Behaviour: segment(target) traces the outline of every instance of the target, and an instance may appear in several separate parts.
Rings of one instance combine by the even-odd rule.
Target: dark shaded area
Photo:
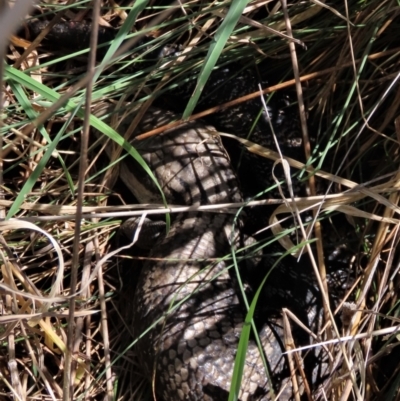
[[[61,21],[53,25],[48,33],[45,37],[46,46],[56,49],[63,47],[71,49],[80,50],[90,47],[90,40],[92,29],[92,24],[87,22]],[[32,40],[36,38],[49,24],[49,21],[41,19],[27,20],[27,39]],[[117,31],[112,28],[108,28],[103,26],[98,26],[98,44],[103,44],[114,39]]]

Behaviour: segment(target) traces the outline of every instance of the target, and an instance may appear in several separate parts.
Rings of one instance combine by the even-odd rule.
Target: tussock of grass
[[[400,376],[397,345],[398,305],[398,208],[399,76],[400,48],[396,41],[399,25],[399,5],[393,1],[348,1],[331,7],[319,2],[289,2],[286,19],[279,2],[191,3],[147,6],[142,0],[124,8],[105,2],[95,21],[120,29],[117,38],[104,46],[105,52],[93,73],[91,103],[95,110],[108,102],[130,101],[143,112],[160,92],[173,90],[196,78],[200,89],[214,67],[240,60],[243,65],[257,63],[270,71],[272,83],[265,93],[286,90],[295,91],[306,104],[301,111],[308,127],[310,161],[308,167],[291,161],[292,171],[312,172],[333,184],[328,196],[315,198],[316,193],[312,181],[310,198],[294,202],[299,210],[315,205],[324,230],[354,239],[346,245],[354,251],[355,283],[345,298],[351,300],[356,311],[341,334],[329,330],[318,338],[329,340],[340,335],[353,335],[360,338],[332,348],[332,375],[325,388],[326,400],[364,400],[397,399]],[[132,350],[130,311],[132,299],[120,299],[120,288],[127,279],[115,258],[105,259],[122,215],[111,214],[128,196],[113,186],[118,177],[118,163],[110,162],[94,137],[89,140],[89,165],[86,170],[80,163],[83,126],[90,124],[121,145],[123,139],[93,116],[84,123],[85,86],[92,81],[87,69],[88,48],[74,52],[48,48],[46,44],[25,42],[16,34],[6,50],[7,65],[3,70],[2,168],[0,178],[3,194],[0,204],[8,220],[0,223],[1,287],[1,325],[0,394],[17,399],[93,399],[143,400],[151,391]],[[69,5],[59,2],[39,6],[44,15],[72,21],[86,19],[91,15],[88,1]],[[184,43],[183,52],[178,57],[153,63],[144,58],[163,43]],[[316,255],[315,266],[325,292],[323,257]],[[189,116],[201,92],[196,92],[183,115]],[[344,215],[348,223],[343,233],[334,216]],[[340,305],[337,311],[327,308],[325,315],[328,321],[340,312]],[[75,334],[71,352],[66,350],[72,326]],[[10,37],[10,28],[0,24],[1,38]],[[149,31],[155,39],[143,46],[140,41]],[[273,216],[287,215],[287,205],[281,205]],[[76,230],[77,203],[84,217]],[[316,235],[323,248],[324,239],[316,224]],[[79,181],[87,183],[82,193],[78,192]],[[296,43],[292,56],[287,42]],[[306,127],[303,123],[304,138],[307,145]],[[290,40],[289,19],[294,40]]]

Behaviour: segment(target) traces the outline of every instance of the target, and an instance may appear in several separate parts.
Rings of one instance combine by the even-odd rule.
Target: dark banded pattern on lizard
[[[234,214],[198,213],[179,214],[175,219],[167,236],[155,243],[149,257],[155,259],[145,262],[139,280],[134,300],[134,331],[136,336],[141,336],[150,326],[155,325],[138,343],[137,351],[149,378],[155,378],[155,391],[166,400],[227,400],[240,333],[245,315],[243,306],[238,297],[239,291],[230,260],[223,257],[230,254],[230,241],[237,241],[233,226]],[[213,128],[198,122],[192,122],[144,141],[136,141],[132,143],[152,169],[169,202],[189,205],[212,204],[241,201],[242,197],[228,157],[218,138],[212,135]],[[282,335],[279,320],[271,320],[260,332],[269,366],[273,385],[268,380],[256,344],[250,339],[239,400],[269,400],[272,386],[278,391],[284,387],[284,399],[289,399],[292,391],[280,339]],[[140,167],[135,169],[130,162],[125,166],[136,179],[128,184],[140,202],[160,202],[159,192]],[[162,125],[175,118],[172,113],[153,108],[146,115],[138,131],[145,131]],[[123,123],[119,128],[122,133],[125,128]]]

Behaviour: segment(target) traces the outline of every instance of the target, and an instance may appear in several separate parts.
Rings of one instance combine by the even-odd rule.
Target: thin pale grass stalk
[[[296,401],[300,401],[300,395],[299,386],[297,378],[296,371],[292,357],[294,357],[296,362],[296,366],[300,373],[302,377],[302,383],[305,388],[306,393],[308,397],[309,401],[311,401],[311,395],[309,389],[309,387],[302,368],[302,364],[297,353],[292,354],[294,355],[289,354],[288,356],[289,366],[294,396]],[[291,331],[290,325],[286,314],[283,314],[283,323],[284,339],[285,349],[288,350],[295,348],[295,343]]]
[[[110,336],[108,323],[104,284],[102,263],[100,261],[100,255],[104,253],[100,249],[98,237],[98,233],[96,232],[93,241],[90,243],[94,245],[96,259],[98,267],[98,273],[97,278],[99,293],[99,297],[101,313],[101,329],[103,342],[104,356],[104,363],[106,386],[106,400],[111,401],[114,399],[113,376],[110,349]],[[85,388],[86,398],[89,398],[89,390],[91,383],[89,373],[86,377]],[[100,190],[108,185],[107,182],[107,175],[111,170],[109,168],[101,184]],[[90,282],[89,270],[85,282]],[[95,218],[92,218],[95,223],[99,220]],[[90,341],[87,341],[87,346],[90,347]],[[87,350],[88,357],[91,353]],[[108,140],[104,145],[104,148],[107,144]],[[89,326],[87,326],[87,331],[89,330]],[[87,287],[88,292],[90,287]]]
[[[103,343],[105,367],[106,385],[107,392],[106,397],[107,400],[112,401],[114,397],[113,383],[112,376],[113,378],[110,350],[110,337],[108,327],[108,323],[104,284],[102,264],[100,262],[100,255],[104,253],[100,249],[97,231],[93,240],[90,244],[94,244],[96,258],[99,268],[97,279],[99,291],[99,297],[101,312],[101,327]],[[90,396],[89,395],[88,391],[90,387],[90,377],[87,373],[86,380],[86,397]],[[89,282],[90,278],[90,271],[88,270],[87,278],[81,282]],[[89,348],[91,342],[87,341]],[[94,219],[94,223],[99,220]],[[86,288],[88,292],[90,287]],[[87,326],[87,330],[89,330],[89,326]]]
[[[86,340],[85,341],[85,353],[86,359],[84,367],[85,371],[84,390],[84,399],[87,400],[89,399],[89,393],[91,382],[91,363],[90,363],[92,347],[92,341],[91,343],[92,335],[91,324],[92,320],[90,315],[87,315],[83,321],[83,328]],[[85,282],[89,279],[91,267],[91,260],[94,248],[92,240],[85,246],[85,253],[83,261],[82,276],[81,281]],[[86,291],[82,295],[85,299],[89,299],[91,295],[91,287],[89,286]]]
[[[56,382],[50,375],[46,375],[44,371],[45,367],[41,366],[37,361],[35,353],[29,340],[28,339],[28,333],[25,328],[23,324],[20,325],[21,332],[24,337],[25,346],[30,353],[29,355],[32,359],[32,364],[36,371],[38,372],[39,376],[43,381],[44,385],[52,400],[56,401],[57,399],[62,397],[62,391]]]
[[[16,313],[11,315],[0,316],[0,322],[3,324],[10,323],[14,323],[15,326],[20,321],[26,320],[29,327],[29,320],[35,318],[40,318],[44,319],[52,317],[57,318],[64,318],[68,316],[68,310],[60,312],[42,312],[22,313],[27,310],[21,308],[20,313],[21,311],[21,315]],[[81,311],[76,311],[76,317],[85,317],[90,316],[99,312],[98,310],[85,310]],[[9,328],[6,329],[5,333],[8,333]],[[3,275],[7,278],[6,274]]]
[[[292,350],[286,352],[284,353],[289,353],[302,351],[316,347],[323,346],[331,344],[338,344],[351,341],[371,338],[379,336],[383,336],[400,333],[400,324],[395,326],[390,327],[383,329],[377,330],[371,331],[373,332],[358,333],[354,335],[342,336],[338,338],[324,341],[320,342],[310,345],[306,346],[298,347]]]
[[[291,325],[290,324],[288,319],[290,318],[294,323],[315,340],[317,345],[320,345],[320,338],[320,334],[323,333],[326,328],[325,327],[321,329],[320,333],[316,334],[309,329],[301,320],[287,308],[283,308],[282,311],[283,314],[287,320],[287,324]],[[324,345],[321,345],[323,347],[329,358],[329,362],[333,360],[333,354],[332,350]],[[289,354],[293,351],[305,348],[297,348],[293,346],[286,352]],[[310,349],[314,347],[313,344],[306,349]]]
[[[76,214],[71,272],[71,279],[70,288],[72,293],[76,293],[78,278],[79,252],[81,231],[82,209],[84,196],[86,171],[88,162],[89,124],[90,113],[92,97],[92,88],[93,82],[90,78],[86,87],[85,111],[83,131],[81,139],[80,159],[79,166],[77,195],[77,210]],[[76,364],[78,360],[78,356],[76,343],[77,327],[74,316],[76,305],[76,300],[73,295],[69,301],[69,311],[67,337],[67,346],[64,363],[63,388],[63,401],[68,401],[72,399],[74,378],[76,370]],[[100,0],[94,1],[93,18],[95,23],[93,23],[90,41],[91,48],[88,61],[88,76],[94,77],[95,71],[96,54],[98,34],[98,22],[100,11]]]
[[[101,323],[102,333],[104,341],[104,349],[106,376],[107,400],[112,401],[113,399],[113,388],[111,378],[112,376],[110,360],[110,354],[108,344],[108,328],[107,321],[104,317],[105,302],[104,297],[103,272],[100,266],[100,270],[98,276],[99,289],[100,305],[102,318]],[[96,53],[98,32],[98,24],[100,16],[100,1],[98,0],[94,2],[93,17],[93,28],[90,40],[90,46],[92,50],[89,54],[88,67],[89,75],[95,76]],[[87,86],[85,109],[84,126],[83,131],[84,135],[87,139],[86,146],[86,152],[87,152],[90,124],[89,120],[92,100],[92,82],[89,82]],[[88,384],[90,381],[90,370],[86,371],[85,390],[88,390]],[[99,243],[96,230],[94,243],[97,250]],[[90,346],[89,337],[87,337],[87,343],[90,351]],[[90,291],[90,287],[88,286],[86,291],[89,296]],[[86,362],[86,367],[90,367],[90,364]],[[89,269],[86,269],[87,275],[89,275]],[[80,156],[87,157],[87,153]],[[86,398],[90,395],[86,392]],[[78,254],[77,249],[75,249],[77,256]],[[86,330],[90,330],[89,325]],[[98,257],[97,252],[95,257]],[[78,348],[79,350],[79,344],[77,344]]]
[[[355,186],[351,192],[345,192],[333,194],[325,196],[318,196],[303,198],[286,199],[285,201],[281,199],[273,199],[257,200],[239,203],[226,203],[213,205],[191,206],[181,206],[171,205],[167,208],[161,204],[130,204],[118,206],[84,206],[82,209],[84,213],[82,218],[89,219],[93,217],[97,218],[126,217],[140,215],[145,211],[150,214],[154,214],[177,213],[195,211],[214,211],[218,213],[222,212],[235,214],[235,210],[243,207],[276,205],[296,203],[300,209],[316,207],[324,200],[325,209],[333,209],[341,205],[343,208],[347,205],[361,200],[366,197],[365,191],[358,192],[357,188],[363,186]],[[51,221],[70,220],[75,216],[76,206],[58,206],[26,202],[20,206],[22,210],[35,211],[49,214],[49,216],[22,217],[20,221]],[[393,191],[390,186],[393,182],[392,180],[387,183],[379,185],[368,190],[376,195]],[[397,225],[398,219],[384,217],[361,211],[357,215],[371,218],[380,221],[392,222]],[[13,203],[10,201],[0,201],[0,205],[7,207]],[[385,204],[397,212],[396,208],[386,200]],[[344,180],[347,184],[351,185],[348,180]],[[347,206],[349,211],[351,206]],[[233,209],[232,213],[228,209]]]
[[[101,313],[101,324],[102,334],[104,346],[104,355],[106,375],[106,385],[107,391],[106,398],[108,401],[112,401],[114,398],[114,393],[112,375],[110,348],[110,337],[108,327],[108,323],[106,303],[104,284],[103,277],[103,273],[102,264],[99,263],[99,271],[97,277],[99,288],[99,293]],[[99,248],[98,238],[94,239],[95,248],[98,250]],[[100,253],[96,252],[96,258],[99,259],[99,254]]]
[[[393,261],[395,254],[395,250],[399,240],[399,225],[396,225],[390,234],[391,235],[387,235],[386,242],[389,246],[389,254],[387,258],[387,262],[380,282],[379,283],[379,287],[376,293],[376,300],[374,305],[368,312],[372,313],[370,320],[369,318],[368,330],[372,331],[375,326],[376,320],[378,310],[380,309],[383,298],[388,287],[387,283],[390,276],[390,272],[393,266]],[[365,341],[365,351],[366,355],[369,355],[371,351],[371,341]]]
[[[15,347],[15,325],[8,330],[7,341],[7,349],[9,357],[8,360],[8,366],[10,373],[12,385],[15,392],[16,398],[20,400],[24,400],[25,398],[21,383],[17,365]],[[2,267],[2,271],[5,283],[12,288],[16,290],[16,285],[13,279],[10,267],[10,265],[7,260],[4,256],[0,250],[1,259],[6,263]],[[15,298],[15,294],[11,295],[8,293],[5,297],[5,307],[8,313],[12,313],[12,311],[16,309],[17,303]]]
[[[10,384],[6,377],[0,372],[0,378],[1,380],[5,385],[18,401],[23,401],[24,399],[25,398],[21,398],[17,391],[16,391],[11,383]]]
[[[320,210],[317,209],[313,209],[314,220],[312,224],[316,240],[316,249],[317,253],[318,269],[322,285],[321,290],[324,294],[324,316],[325,322],[329,322],[334,325],[334,322],[331,320],[333,315],[330,310],[329,297],[329,292],[327,280],[327,275],[323,247],[323,240],[320,223],[317,220]],[[303,144],[306,161],[311,159],[311,146],[308,133],[307,123],[303,93],[298,65],[298,61],[295,47],[293,42],[289,42],[289,47],[292,63],[297,97],[298,101],[301,129],[303,137]],[[281,0],[287,32],[289,36],[293,36],[290,19],[288,15],[286,0]],[[316,195],[316,189],[315,176],[310,174],[308,181],[311,196]],[[327,338],[331,338],[331,334],[330,330],[326,330]],[[311,229],[305,238],[305,240],[308,240],[311,233]]]

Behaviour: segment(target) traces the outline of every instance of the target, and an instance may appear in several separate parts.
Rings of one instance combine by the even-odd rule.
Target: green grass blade
[[[10,85],[19,103],[24,110],[29,119],[33,121],[37,118],[38,114],[33,108],[31,103],[22,88],[20,84],[18,84],[14,81],[10,81]],[[74,193],[74,186],[72,178],[67,168],[63,159],[59,153],[58,158],[63,170],[72,194]],[[38,129],[41,134],[46,140],[49,145],[53,142],[47,133],[46,129],[42,126],[39,126]],[[31,188],[25,192],[28,193],[31,189]]]
[[[59,130],[53,141],[49,142],[47,148],[42,157],[38,163],[36,167],[32,172],[20,191],[15,200],[11,206],[7,214],[6,219],[12,218],[19,210],[20,206],[24,201],[26,196],[32,189],[36,182],[40,176],[52,154],[55,150],[60,140],[63,136],[68,125],[72,120],[75,116],[78,109],[74,111],[64,125],[62,129]],[[44,131],[44,126],[41,127]]]
[[[251,329],[253,328],[257,337],[258,336],[253,319],[258,299],[266,281],[273,270],[288,253],[286,253],[277,259],[277,260],[269,270],[262,281],[255,294],[247,312],[240,337],[233,371],[230,391],[228,401],[237,401],[239,395],[242,378],[246,357],[248,345]],[[258,347],[262,349],[262,345],[258,337],[256,340]],[[263,354],[261,353],[265,368],[267,370],[267,364]],[[268,371],[266,376],[270,379]]]
[[[144,160],[132,145],[123,138],[114,130],[105,123],[95,116],[91,115],[89,120],[92,127],[93,127],[114,141],[119,145],[136,160],[145,171],[151,178],[159,190],[161,194],[164,204],[167,205],[167,203],[161,188],[152,172]],[[34,80],[29,76],[14,68],[9,66],[5,66],[5,79],[8,81],[14,81],[22,86],[39,93],[43,97],[52,102],[56,101],[60,98],[59,94],[46,86]],[[64,108],[66,112],[74,112],[76,109],[76,115],[84,119],[84,111],[81,107],[77,110],[77,104],[70,100],[68,100],[65,105]],[[19,208],[23,201],[23,197],[18,196],[15,201],[12,209],[13,213],[8,213],[7,218],[11,217]],[[169,224],[169,219],[167,222],[167,227]]]
[[[126,38],[127,35],[131,32],[131,28],[133,27],[140,12],[144,10],[149,0],[140,0],[135,2],[129,13],[127,18],[119,29],[117,34],[104,57],[102,62],[100,66],[97,70],[94,76],[93,81],[97,80],[104,68],[110,61],[117,50]]]
[[[262,289],[269,275],[269,271],[268,273],[264,278],[257,291],[251,303],[243,325],[243,328],[241,333],[236,356],[232,378],[230,391],[228,401],[237,401],[239,395],[241,383],[247,351],[250,334],[252,328],[253,322],[253,318],[258,299]],[[271,269],[271,271],[278,264],[280,259],[278,260]]]
[[[210,46],[202,68],[199,75],[195,90],[183,114],[184,119],[191,115],[195,107],[207,81],[220,56],[225,45],[236,25],[244,10],[249,1],[246,0],[233,0],[232,4],[224,20],[218,29]]]

